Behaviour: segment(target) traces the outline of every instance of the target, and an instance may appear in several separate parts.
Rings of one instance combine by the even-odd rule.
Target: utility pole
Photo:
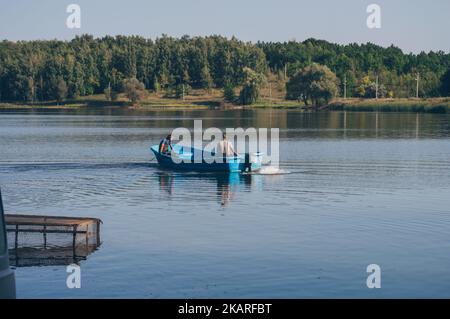
[[[284,78],[286,81],[287,77],[287,62],[284,67]]]
[[[182,85],[182,99],[184,102],[185,98],[185,88],[183,83]]]
[[[376,79],[376,97],[374,98],[378,99],[378,89],[379,81],[379,77],[377,74]]]
[[[346,99],[347,95],[347,78],[345,73],[344,78],[344,99]]]
[[[419,96],[419,86],[420,74],[421,73],[417,72],[416,79],[416,97],[418,100]]]
[[[273,83],[269,82],[269,96],[271,102],[272,100],[272,84]]]

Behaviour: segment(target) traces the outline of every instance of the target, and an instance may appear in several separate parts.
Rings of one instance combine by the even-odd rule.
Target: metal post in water
[[[45,223],[45,219],[44,218],[43,234],[44,245],[44,249],[48,248],[47,247],[47,231],[46,233],[47,228]]]
[[[73,241],[72,245],[73,249],[73,258],[75,262],[76,256],[76,243],[77,227],[79,225],[73,225]]]

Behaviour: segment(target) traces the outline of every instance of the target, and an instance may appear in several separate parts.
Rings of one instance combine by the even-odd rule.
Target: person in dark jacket
[[[173,148],[171,138],[171,134],[168,134],[166,138],[162,139],[159,145],[159,152],[162,154],[170,155]]]

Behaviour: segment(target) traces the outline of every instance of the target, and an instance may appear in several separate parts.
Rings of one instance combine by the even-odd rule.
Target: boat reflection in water
[[[232,201],[235,195],[240,192],[247,193],[254,191],[262,190],[264,176],[256,174],[249,174],[233,172],[234,173],[193,173],[175,172],[162,170],[157,172],[160,189],[162,192],[170,197],[181,196],[185,194],[187,190],[185,185],[188,185],[192,190],[193,188],[202,195],[215,195],[220,206],[225,207]]]
[[[232,173],[232,174],[216,176],[217,188],[217,197],[219,200],[221,206],[223,207],[227,206],[229,202],[233,199],[234,194],[239,191],[241,186],[243,185],[245,190],[251,190],[252,180],[256,183],[257,181],[256,175],[254,176],[247,174]]]

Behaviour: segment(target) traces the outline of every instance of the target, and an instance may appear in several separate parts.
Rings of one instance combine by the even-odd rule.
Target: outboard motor
[[[252,166],[250,153],[245,153],[245,157],[244,164],[243,172],[251,172],[252,170]]]

